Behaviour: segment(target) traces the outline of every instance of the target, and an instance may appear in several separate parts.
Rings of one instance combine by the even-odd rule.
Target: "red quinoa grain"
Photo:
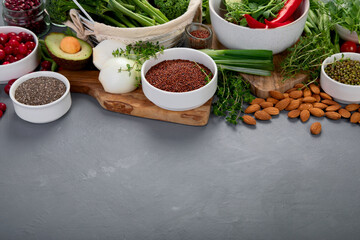
[[[208,38],[210,35],[209,31],[205,30],[195,30],[190,33],[193,36],[197,38]]]
[[[182,60],[179,59],[175,60],[166,60],[159,63],[150,68],[145,77],[149,83],[155,87],[165,91],[174,92],[185,92],[194,90],[202,87],[207,84],[207,80],[206,76],[208,76],[208,79],[212,79],[212,74],[210,70],[206,67],[204,65],[187,60]],[[203,69],[205,73],[200,70]]]

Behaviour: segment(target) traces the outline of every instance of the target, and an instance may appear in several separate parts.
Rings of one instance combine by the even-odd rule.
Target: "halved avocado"
[[[49,33],[45,38],[45,43],[48,50],[53,60],[60,66],[65,69],[72,70],[79,70],[85,68],[88,63],[91,59],[92,51],[92,47],[86,42],[82,40],[78,39],[81,47],[80,51],[76,53],[72,54],[64,52],[60,47],[61,40],[67,36],[63,33]]]

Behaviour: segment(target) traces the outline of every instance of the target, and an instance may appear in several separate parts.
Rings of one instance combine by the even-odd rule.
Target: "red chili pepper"
[[[250,28],[266,28],[266,24],[260,22],[255,19],[248,14],[244,14],[245,20],[246,18],[247,23]]]
[[[284,26],[293,22],[293,20],[288,20],[284,22],[273,22],[269,21],[266,19],[265,18],[265,22],[268,28],[275,28],[279,27]]]
[[[301,4],[302,0],[287,0],[287,1],[284,6],[279,12],[276,18],[269,22],[275,23],[284,22],[285,22],[295,11],[299,6]]]

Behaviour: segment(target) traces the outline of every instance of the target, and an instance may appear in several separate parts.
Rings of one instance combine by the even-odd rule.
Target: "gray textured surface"
[[[211,115],[209,123],[206,127],[192,127],[132,117],[103,110],[94,99],[86,95],[72,94],[73,104],[69,113],[54,123],[37,125],[24,122],[16,116],[9,98],[3,91],[1,84],[0,101],[8,104],[8,110],[0,120],[0,239],[125,239],[129,240],[152,239],[208,239],[267,239],[360,239],[360,187],[359,126],[351,124],[347,120],[334,121],[313,118],[305,124],[295,120],[289,120],[284,113],[267,123],[259,123],[255,128],[242,125],[229,126],[221,119]],[[309,135],[310,124],[318,120],[324,125],[322,134],[316,137]]]

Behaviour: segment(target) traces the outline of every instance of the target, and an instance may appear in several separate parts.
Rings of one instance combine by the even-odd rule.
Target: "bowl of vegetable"
[[[9,26],[1,26],[0,29],[0,85],[9,81],[9,80],[18,78],[32,71],[39,65],[40,61],[40,56],[37,36],[31,31],[27,29],[21,27]]]
[[[266,16],[268,16],[264,23],[261,23],[241,9],[237,11],[237,7],[243,7],[248,8],[256,6],[259,10],[254,10],[258,12],[264,7],[257,4],[245,7],[241,0],[229,0],[225,1],[226,5],[230,5],[235,9],[231,16],[228,15],[229,11],[227,12],[222,9],[226,9],[221,0],[209,0],[210,14],[212,25],[218,39],[225,47],[233,49],[259,49],[272,50],[274,54],[280,53],[295,43],[299,38],[304,28],[310,5],[309,0],[303,0],[287,1],[284,6],[284,1],[268,1],[265,3],[269,10],[262,12],[262,19]],[[241,12],[240,16],[236,20],[235,12]],[[276,2],[278,4],[273,6],[268,4]],[[271,17],[269,11],[277,17]],[[277,9],[276,12],[270,9]],[[288,3],[293,5],[287,5]]]
[[[70,84],[67,78],[60,73],[49,71],[38,71],[22,76],[13,83],[10,89],[9,95],[13,103],[16,114],[23,120],[33,123],[46,123],[54,121],[61,117],[70,109],[71,105]]]
[[[345,104],[354,103],[360,103],[360,54],[356,53],[349,53],[341,53],[335,54],[325,59],[322,64],[321,71],[320,79],[320,83],[324,91],[334,98],[337,101]]]
[[[156,57],[148,60],[142,65],[141,72],[141,80],[143,92],[148,99],[156,105],[164,109],[175,111],[184,111],[196,108],[207,102],[214,94],[216,90],[218,73],[217,67],[213,59],[206,54],[197,50],[186,48],[175,48],[165,50]]]

